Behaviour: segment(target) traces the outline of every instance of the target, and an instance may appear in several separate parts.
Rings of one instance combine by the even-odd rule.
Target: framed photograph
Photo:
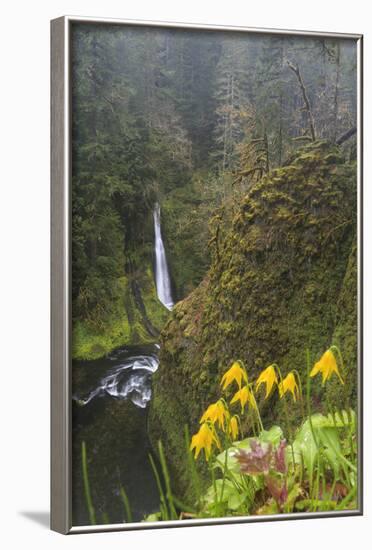
[[[362,35],[67,17],[51,21],[52,89],[52,186],[51,529],[67,533],[338,516],[362,514],[362,57]]]

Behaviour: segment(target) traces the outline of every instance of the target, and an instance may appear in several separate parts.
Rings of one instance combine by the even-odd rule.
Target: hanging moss
[[[188,298],[177,304],[162,334],[160,366],[154,377],[154,400],[151,407],[150,432],[154,440],[161,436],[175,472],[179,491],[188,493],[188,480],[184,479],[183,425],[187,422],[192,432],[196,430],[200,415],[208,403],[217,398],[220,378],[233,360],[240,359],[246,365],[250,378],[254,379],[262,368],[276,361],[284,372],[295,367],[306,378],[305,351],[308,347],[314,360],[337,338],[343,350],[349,370],[350,395],[355,396],[355,369],[356,329],[355,316],[348,317],[355,293],[356,278],[349,259],[351,250],[355,247],[356,165],[345,163],[339,150],[325,142],[315,142],[301,149],[291,164],[273,171],[253,187],[243,201],[231,225],[218,245],[218,252],[213,247],[211,268],[202,283]],[[264,417],[276,418],[275,396],[264,410]]]

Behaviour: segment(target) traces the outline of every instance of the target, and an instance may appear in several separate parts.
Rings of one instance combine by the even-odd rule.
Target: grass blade
[[[133,520],[129,501],[128,497],[123,487],[121,487],[120,490],[120,495],[122,499],[124,507],[126,520],[127,523],[132,523]]]
[[[172,519],[178,519],[177,511],[174,505],[173,497],[171,487],[170,478],[167,466],[163,448],[161,441],[159,440],[158,444],[159,456],[163,475],[166,488],[166,493],[167,501],[171,518]]]
[[[160,498],[161,506],[160,505],[160,510],[162,517],[163,520],[169,520],[169,515],[166,503],[166,501],[163,489],[161,483],[159,474],[153,458],[151,454],[149,454],[149,458],[154,474]]]
[[[85,498],[87,506],[90,522],[91,525],[96,525],[96,520],[95,511],[93,505],[91,497],[89,481],[87,463],[87,457],[85,441],[82,441],[82,465],[83,479]]]

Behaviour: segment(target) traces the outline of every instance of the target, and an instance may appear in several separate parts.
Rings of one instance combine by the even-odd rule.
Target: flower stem
[[[186,450],[191,477],[195,492],[196,492],[197,502],[197,506],[198,510],[200,509],[201,499],[202,493],[200,480],[192,453],[190,450],[190,437],[189,430],[187,425],[185,425],[185,440]]]
[[[227,470],[227,469],[228,449],[230,445],[226,444],[228,445],[225,445],[225,455],[224,466],[222,484],[220,498],[220,502],[222,502],[225,485],[225,482]]]
[[[299,390],[299,398],[301,405],[301,411],[303,422],[305,419],[305,412],[303,398],[303,390],[302,385],[301,378],[298,371],[296,369],[292,369],[295,374],[297,379]]]
[[[254,402],[256,415],[258,420],[260,431],[264,431],[264,429],[261,417],[257,403],[257,402],[255,398],[253,390],[252,393],[252,397]]]
[[[286,425],[287,432],[292,455],[293,467],[293,473],[295,470],[295,458],[293,446],[293,436],[290,424],[288,410],[285,395],[283,395],[284,410]],[[274,368],[276,368],[280,382],[279,388],[280,387],[282,387],[283,380],[280,368],[277,364],[273,364]]]
[[[312,422],[311,403],[311,397],[310,393],[311,387],[310,369],[311,370],[310,352],[308,348],[306,351],[307,377],[306,392],[307,409],[308,417],[310,428],[314,442],[317,448],[318,453],[319,455],[319,447],[318,443],[313,426]],[[309,474],[310,494],[312,494],[313,484],[313,469]]]

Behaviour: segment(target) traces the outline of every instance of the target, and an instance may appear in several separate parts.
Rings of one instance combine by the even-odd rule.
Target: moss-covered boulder
[[[273,171],[253,187],[244,199],[230,227],[218,233],[223,236],[213,244],[211,267],[206,277],[197,289],[176,306],[162,334],[160,366],[153,379],[154,389],[150,418],[150,433],[153,440],[162,439],[180,493],[187,491],[189,483],[185,466],[183,427],[187,423],[192,431],[196,430],[200,416],[206,405],[219,395],[219,382],[222,374],[236,358],[243,361],[252,380],[268,363],[277,362],[284,373],[294,367],[306,378],[305,349],[309,349],[314,360],[332,343],[339,343],[344,354],[351,397],[355,395],[356,369],[356,294],[355,254],[356,214],[356,166],[344,161],[340,150],[324,142],[315,142],[300,150],[290,164]],[[266,405],[266,414],[274,420],[277,396]]]

